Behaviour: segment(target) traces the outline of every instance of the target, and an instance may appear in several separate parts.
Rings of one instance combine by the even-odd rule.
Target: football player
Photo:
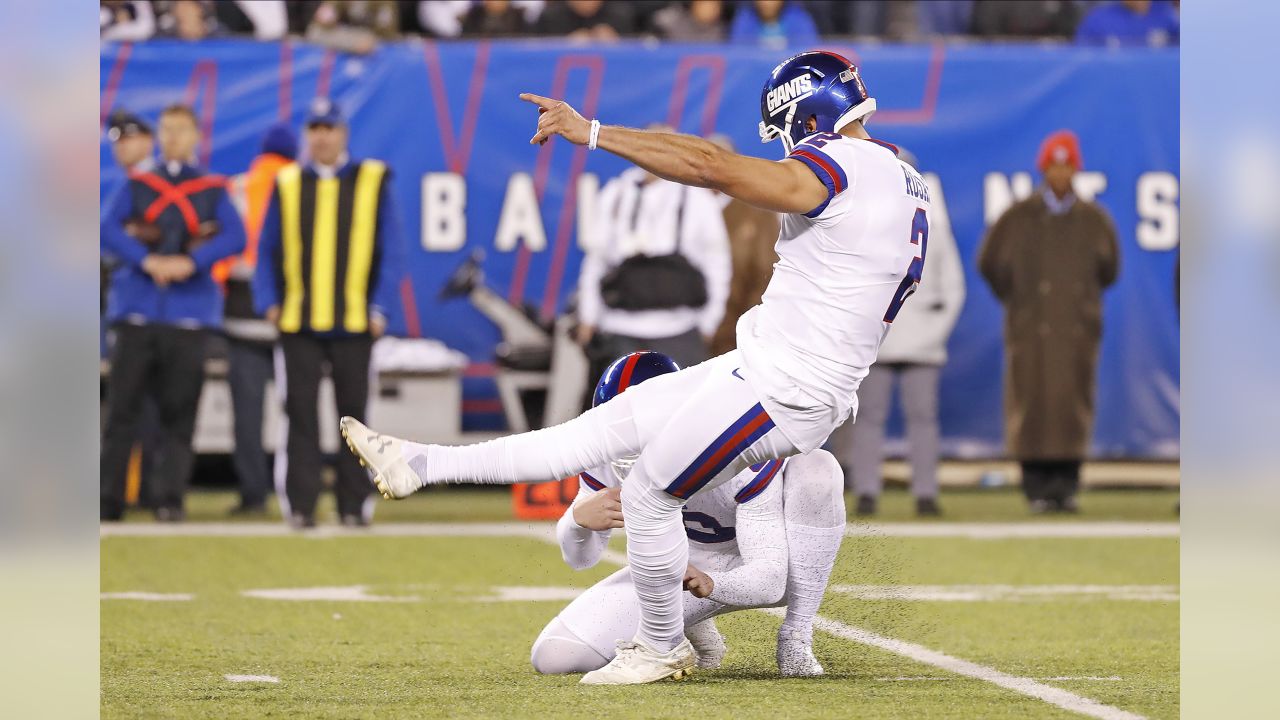
[[[824,671],[812,653],[812,624],[830,576],[844,531],[843,473],[834,457],[822,449],[749,468],[713,490],[694,496],[682,510],[689,547],[689,563],[683,583],[689,594],[683,596],[685,632],[695,651],[697,668],[718,668],[727,648],[713,621],[714,616],[742,609],[786,605],[786,616],[777,636],[776,662],[783,677],[819,676]],[[603,667],[616,655],[616,647],[628,647],[639,623],[639,610],[629,569],[624,568],[590,588],[561,611],[543,630],[532,647],[531,662],[540,673],[586,673]],[[619,491],[634,459],[615,460],[606,469],[579,474],[579,493],[556,527],[564,561],[577,570],[592,567],[599,561],[613,529],[624,527]],[[669,357],[655,352],[641,352],[618,359],[601,375],[592,404],[599,405],[646,380],[680,369]],[[629,383],[621,383],[622,370],[630,365]]]
[[[405,497],[425,485],[445,482],[510,484],[567,478],[619,459],[638,456],[621,491],[630,572],[639,602],[640,620],[634,640],[606,666],[583,677],[585,684],[643,684],[682,674],[696,662],[695,652],[684,634],[682,587],[689,551],[680,509],[698,494],[713,490],[750,466],[814,450],[856,411],[856,392],[900,307],[922,278],[929,230],[929,192],[919,174],[897,158],[894,146],[871,138],[864,126],[877,107],[854,65],[839,54],[813,50],[785,60],[772,71],[761,94],[761,138],[781,140],[786,157],[775,162],[735,154],[696,136],[612,126],[586,119],[565,102],[530,94],[520,96],[541,109],[532,144],[559,136],[572,143],[603,149],[673,182],[709,188],[783,216],[776,250],[780,258],[761,302],[738,320],[737,349],[701,364],[656,378],[561,425],[469,446],[448,447],[415,443],[375,433],[349,417],[340,422],[349,445],[373,470],[375,483],[386,498]]]

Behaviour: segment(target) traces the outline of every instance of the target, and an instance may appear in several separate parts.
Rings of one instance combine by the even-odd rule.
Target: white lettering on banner
[[[543,251],[546,247],[546,237],[534,184],[531,176],[527,173],[515,173],[509,178],[494,242],[495,249],[506,252],[514,250],[521,239],[530,251]]]
[[[463,176],[456,173],[443,172],[425,174],[422,179],[421,194],[421,246],[428,251],[455,251],[464,247],[466,240],[466,221],[465,217],[466,185]]]
[[[1077,173],[1073,178],[1073,190],[1078,197],[1087,201],[1092,201],[1106,190],[1107,184],[1107,178],[1104,173],[1093,171],[1083,171]]]
[[[988,172],[984,178],[984,222],[988,226],[995,222],[1013,203],[1029,196],[1034,188],[1030,173],[1025,172],[1014,173],[1011,178],[1002,173],[996,172]]]
[[[585,253],[599,247],[600,241],[595,230],[595,214],[600,184],[598,176],[588,173],[581,173],[578,178],[576,188],[577,216],[577,239],[579,248]]]
[[[1144,173],[1137,181],[1137,212],[1139,219],[1136,236],[1139,246],[1146,250],[1163,251],[1174,249],[1179,243],[1179,179],[1171,173],[1162,171]]]

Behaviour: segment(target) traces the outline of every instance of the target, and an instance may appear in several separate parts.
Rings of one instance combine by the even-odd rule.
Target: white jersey
[[[761,303],[742,316],[737,326],[737,343],[746,363],[745,375],[779,429],[802,454],[817,447],[856,410],[856,390],[866,374],[900,305],[919,280],[927,245],[929,196],[923,179],[885,143],[819,132],[798,144],[788,157],[805,163],[828,188],[828,199],[809,213],[784,215],[776,250],[779,257]]]

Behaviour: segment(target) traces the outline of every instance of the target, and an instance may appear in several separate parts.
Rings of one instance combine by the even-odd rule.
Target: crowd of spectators
[[[295,36],[350,52],[372,52],[380,41],[408,35],[439,38],[516,37],[555,37],[587,42],[607,42],[623,38],[652,38],[680,42],[734,42],[770,46],[803,45],[824,37],[875,37],[893,41],[912,41],[940,37],[1035,39],[1067,41],[1090,45],[1176,46],[1179,38],[1178,1],[1170,0],[858,0],[480,0],[100,0],[101,38],[113,41],[140,41],[158,36],[192,41],[221,36],[250,36],[264,40]]]

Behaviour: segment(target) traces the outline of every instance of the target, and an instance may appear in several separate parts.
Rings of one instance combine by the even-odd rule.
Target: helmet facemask
[[[793,136],[792,127],[796,111],[796,104],[792,103],[788,109],[780,127],[772,124],[767,124],[762,120],[759,126],[759,130],[762,143],[767,143],[781,137],[785,155],[789,155],[796,144],[796,140]],[[786,128],[785,132],[782,128]]]

